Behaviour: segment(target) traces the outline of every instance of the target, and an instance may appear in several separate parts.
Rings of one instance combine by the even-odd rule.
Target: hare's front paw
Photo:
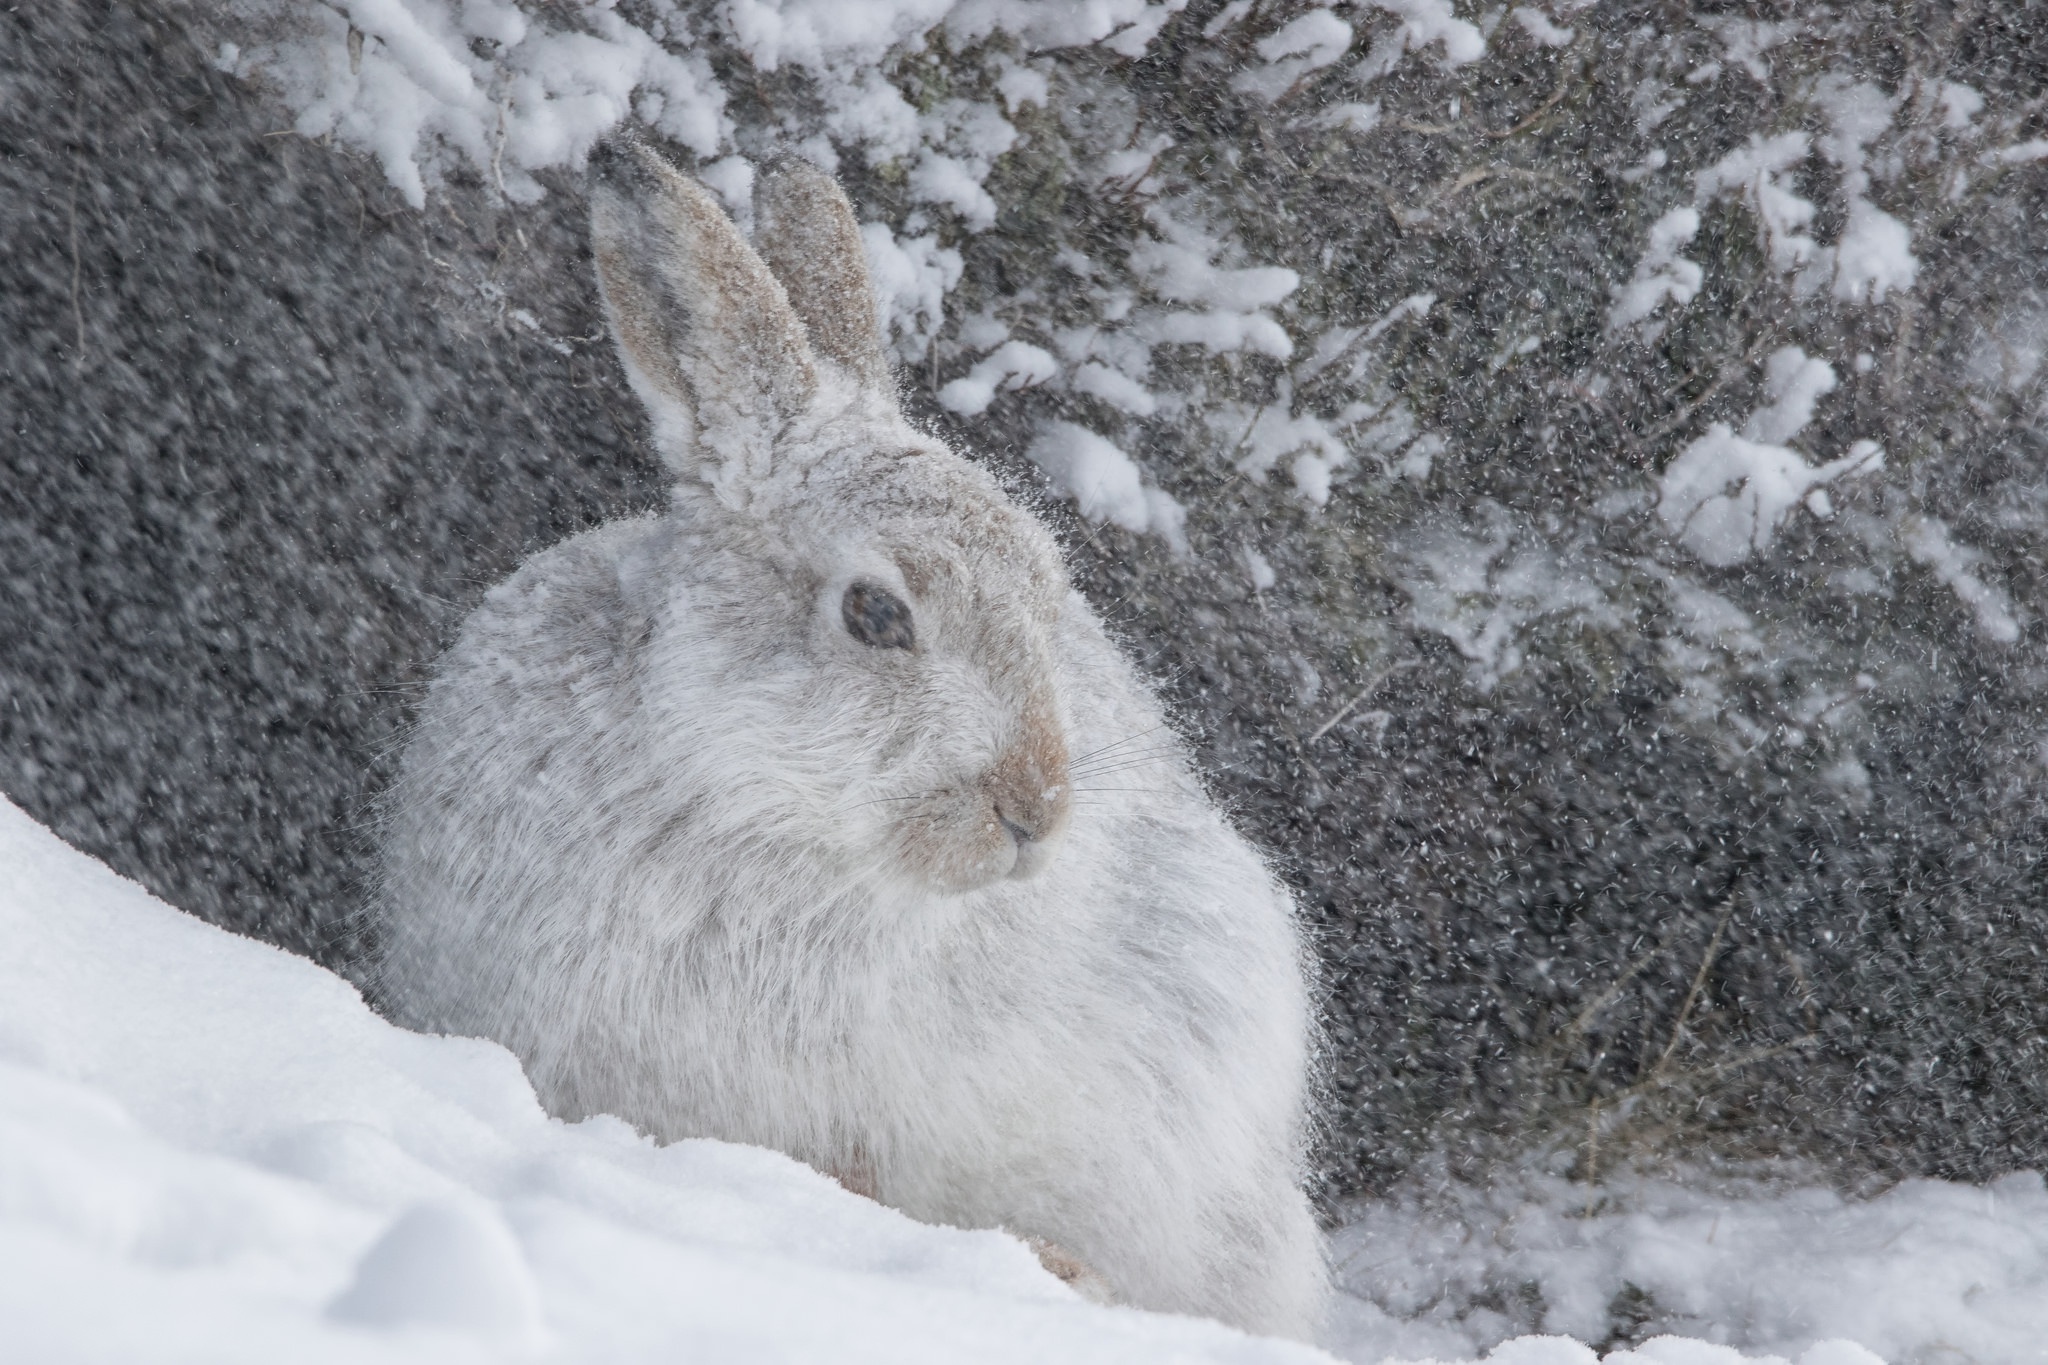
[[[1024,1239],[1047,1271],[1077,1292],[1081,1297],[1096,1304],[1109,1305],[1117,1300],[1107,1281],[1080,1259],[1056,1243],[1038,1237],[1029,1237]]]
[[[872,1161],[863,1150],[856,1149],[850,1157],[830,1167],[826,1172],[850,1193],[879,1202],[879,1180]]]

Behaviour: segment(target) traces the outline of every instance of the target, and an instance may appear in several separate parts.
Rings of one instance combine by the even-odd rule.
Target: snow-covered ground
[[[0,802],[0,1358],[23,1362],[507,1360],[1305,1362],[1328,1359],[1304,1345],[1253,1339],[1210,1322],[1090,1306],[1044,1271],[1024,1244],[1002,1233],[923,1227],[776,1153],[706,1141],[657,1147],[614,1119],[567,1125],[545,1117],[513,1056],[492,1043],[408,1034],[372,1016],[351,987],[309,962],[215,929],[161,904]]]
[[[1822,1186],[1771,1179],[1767,1169],[1731,1175],[1695,1170],[1684,1179],[1611,1176],[1590,1196],[1586,1186],[1536,1170],[1500,1178],[1487,1190],[1445,1181],[1425,1196],[1357,1206],[1333,1245],[1338,1274],[1368,1302],[1346,1301],[1350,1338],[1339,1325],[1339,1352],[1362,1361],[1383,1355],[1465,1357],[1530,1326],[1598,1341],[1620,1324],[1642,1331],[1677,1331],[1759,1353],[1842,1362],[1865,1357],[1814,1355],[1816,1341],[1847,1340],[1896,1365],[2003,1365],[2048,1360],[2048,1190],[2039,1174],[2024,1172],[1982,1188],[1927,1180],[1906,1182],[1872,1199],[1849,1200]],[[1704,1365],[1732,1356],[1684,1357]]]
[[[545,1117],[511,1054],[484,1041],[416,1036],[381,1022],[347,984],[307,961],[209,927],[157,901],[0,802],[0,1304],[7,1358],[26,1361],[537,1360],[1310,1362],[1328,1355],[1204,1322],[1083,1303],[1007,1234],[920,1226],[768,1151],[706,1141],[657,1147],[614,1119],[565,1124]],[[2048,1191],[2031,1175],[1982,1190],[1920,1182],[1859,1205],[1811,1190],[1758,1198],[1623,1182],[1606,1193],[1620,1211],[1583,1216],[1584,1189],[1534,1175],[1466,1202],[1365,1206],[1334,1244],[1341,1274],[1369,1297],[1341,1301],[1329,1343],[1347,1358],[1488,1356],[1493,1365],[1592,1365],[1597,1353],[1565,1336],[1520,1337],[1515,1317],[1473,1305],[1529,1285],[1550,1307],[1544,1327],[1596,1334],[1624,1284],[1706,1336],[1818,1365],[1874,1365],[1873,1346],[1895,1362],[2048,1359]],[[1610,1365],[1738,1365],[1731,1346],[1666,1336],[1606,1357]]]

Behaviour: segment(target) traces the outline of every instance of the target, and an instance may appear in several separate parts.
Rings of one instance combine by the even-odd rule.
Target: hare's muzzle
[[[1006,750],[984,776],[982,786],[1000,826],[1012,842],[1016,858],[1007,874],[1014,879],[1035,875],[1050,862],[1056,841],[1065,828],[1072,803],[1066,744],[1059,728],[1048,720],[1029,720],[1019,741]]]

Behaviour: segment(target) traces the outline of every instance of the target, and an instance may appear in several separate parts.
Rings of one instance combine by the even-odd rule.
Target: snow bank
[[[350,986],[309,962],[189,919],[61,843],[9,803],[0,808],[0,1178],[0,1310],[11,1358],[42,1362],[532,1360],[1310,1362],[1332,1359],[1309,1346],[1249,1337],[1213,1322],[1090,1305],[1045,1272],[1024,1244],[1002,1233],[921,1226],[774,1152],[701,1140],[657,1147],[611,1117],[567,1125],[543,1115],[513,1056],[490,1042],[409,1034],[374,1017]],[[2031,1175],[1981,1192],[1923,1182],[1863,1207],[1815,1195],[1749,1210],[1670,1190],[1651,1214],[1586,1222],[1550,1206],[1489,1244],[1560,1303],[1557,1325],[1595,1332],[1607,1283],[1620,1274],[1707,1314],[1743,1304],[1782,1336],[1811,1322],[1909,1349],[1936,1329],[1963,1343],[2048,1339],[2048,1191]],[[1345,1270],[1371,1300],[1349,1300],[1334,1329],[1338,1346],[1359,1362],[1387,1361],[1389,1346],[1461,1359],[1492,1347],[1488,1365],[1596,1365],[1597,1353],[1563,1336],[1502,1338],[1482,1313],[1450,1330],[1405,1311],[1412,1285],[1485,1278],[1487,1253],[1398,1203],[1370,1206],[1337,1242]],[[1609,1365],[1743,1365],[1734,1350],[1669,1337],[1605,1357]],[[1798,1365],[1874,1365],[1869,1352],[1838,1342],[1807,1347]],[[1800,1256],[1829,1254],[1834,1278],[1802,1274]],[[1986,1310],[1976,1327],[1953,1319],[1971,1301]]]
[[[924,1227],[772,1152],[704,1141],[656,1147],[613,1118],[566,1125],[544,1116],[512,1055],[491,1043],[408,1034],[373,1017],[350,987],[313,964],[185,917],[62,844],[8,803],[0,803],[0,1159],[0,1314],[8,1359],[67,1361],[748,1360],[1327,1362],[1306,1346],[1250,1338],[1213,1323],[1088,1305],[1042,1270],[1025,1245],[1003,1234]]]

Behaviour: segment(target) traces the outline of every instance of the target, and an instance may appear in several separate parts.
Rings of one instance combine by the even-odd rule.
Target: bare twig
[[[1378,673],[1346,701],[1333,716],[1305,739],[1304,744],[1312,744],[1318,741],[1338,724],[1361,702],[1395,673],[1418,666],[1419,661],[1411,659],[1395,663]]]
[[[70,302],[74,320],[75,340],[73,363],[74,372],[82,371],[85,359],[86,332],[81,300],[82,258],[78,230],[77,200],[79,179],[82,173],[78,157],[73,155],[73,174],[69,197],[69,245],[71,257]]]
[[[1653,1075],[1606,1098],[1610,1101],[1618,1102],[1657,1090],[1708,1080],[1777,1056],[1812,1046],[1820,1041],[1818,1034],[1810,1033],[1784,1043],[1758,1046],[1726,1060],[1700,1069],[1683,1071],[1666,1076]]]
[[[1732,916],[1735,900],[1732,895],[1724,904],[1711,938],[1675,1021],[1671,1037],[1651,1072],[1653,1077],[1663,1072],[1681,1042],[1690,1013],[1697,1000],[1716,957],[1727,924]]]
[[[1591,1102],[1588,1119],[1585,1182],[1588,1188],[1584,1214],[1590,1216],[1595,1205],[1598,1174],[1598,1143],[1602,1101],[1597,1096]]]
[[[1671,930],[1633,960],[1607,988],[1585,1005],[1567,1026],[1553,1039],[1553,1045],[1564,1045],[1588,1030],[1593,1022],[1620,994],[1634,978],[1668,947],[1672,934],[1676,930]]]
[[[1529,129],[1542,119],[1561,102],[1579,84],[1579,78],[1583,73],[1583,64],[1569,67],[1561,73],[1557,89],[1526,117],[1514,125],[1504,130],[1486,132],[1481,135],[1490,140],[1502,140],[1513,137]]]
[[[491,171],[501,203],[510,203],[502,171],[502,161],[508,133],[507,122],[507,100],[502,98],[498,101],[495,139],[491,159]]]

